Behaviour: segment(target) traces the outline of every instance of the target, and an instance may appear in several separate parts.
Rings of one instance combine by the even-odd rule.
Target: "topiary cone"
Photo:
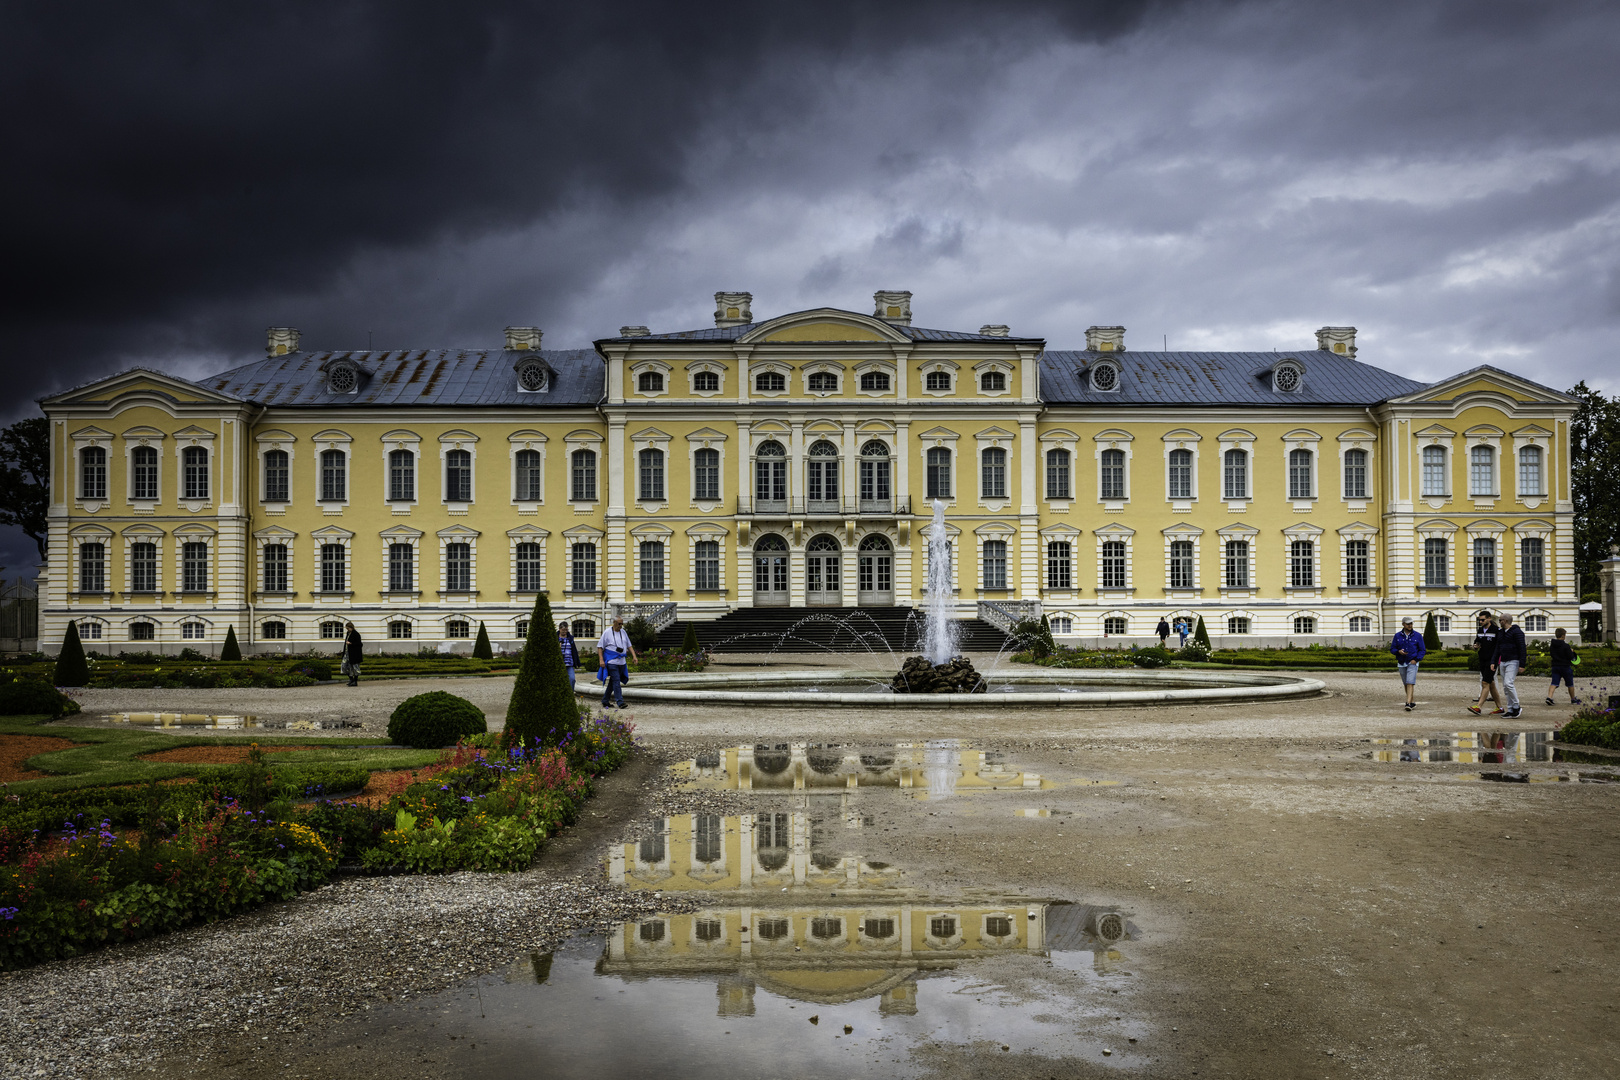
[[[1203,616],[1201,614],[1198,618],[1194,633],[1194,640],[1207,647],[1211,646],[1210,639],[1205,624]]]
[[[1042,645],[1045,651],[1045,655],[1051,655],[1056,648],[1047,615],[1043,611],[1040,621],[1040,632]]]
[[[525,746],[558,744],[567,734],[578,732],[580,719],[574,693],[569,685],[548,600],[542,592],[537,596],[520,665],[507,711],[503,742],[509,746],[518,745],[519,739]]]
[[[682,654],[691,655],[701,651],[701,646],[699,642],[694,622],[688,621],[680,650]]]
[[[219,660],[224,661],[239,661],[243,658],[234,629],[234,625],[227,627],[227,634],[221,649]]]
[[[1443,649],[1443,644],[1438,633],[1435,615],[1431,610],[1427,617],[1423,632],[1423,637],[1426,649],[1430,651]]]
[[[474,658],[486,660],[493,659],[493,652],[485,624],[481,620],[472,654]]]
[[[55,665],[54,680],[56,686],[77,687],[85,687],[89,680],[89,669],[75,621],[70,621]]]

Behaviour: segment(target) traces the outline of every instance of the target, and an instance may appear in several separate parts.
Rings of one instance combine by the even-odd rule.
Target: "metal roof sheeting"
[[[1370,405],[1424,389],[1427,385],[1325,350],[1312,349],[1293,353],[1256,352],[1046,351],[1041,362],[1041,397],[1046,404],[1223,404],[1279,406],[1324,405]],[[1280,392],[1273,388],[1270,372],[1274,365],[1288,357],[1297,360],[1305,371],[1298,391]],[[1107,392],[1092,391],[1087,369],[1099,359],[1109,359],[1119,366],[1118,390]]]
[[[602,360],[593,349],[543,350],[538,354],[553,372],[547,391],[520,392],[514,362],[522,353],[500,350],[404,350],[301,352],[268,358],[203,379],[199,385],[269,406],[333,406],[337,407],[430,405],[553,408],[596,405],[604,397],[605,371]],[[354,361],[363,373],[356,393],[341,394],[328,391],[323,366],[340,358]]]
[[[734,341],[758,328],[760,323],[668,333],[657,333],[632,337],[615,337],[600,339],[602,343],[661,341]],[[923,328],[897,324],[894,329],[916,341],[945,342],[1040,342],[1042,339],[1011,336],[994,336],[972,333]],[[841,312],[863,318],[874,318],[854,312]]]

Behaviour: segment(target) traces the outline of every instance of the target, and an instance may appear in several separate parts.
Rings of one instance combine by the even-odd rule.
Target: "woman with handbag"
[[[363,641],[355,625],[351,621],[346,623],[346,634],[343,646],[341,669],[342,673],[348,676],[348,686],[357,688],[361,671],[361,662],[363,655]]]

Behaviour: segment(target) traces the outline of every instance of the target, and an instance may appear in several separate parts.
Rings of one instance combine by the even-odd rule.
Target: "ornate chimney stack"
[[[300,332],[297,328],[283,327],[270,327],[267,332],[267,354],[271,356],[279,356],[299,351],[300,343]]]
[[[1355,341],[1356,327],[1324,327],[1316,331],[1317,349],[1354,358],[1357,351]]]
[[[716,308],[715,315],[715,326],[720,328],[752,324],[751,306],[752,294],[747,292],[716,292],[715,297]]]
[[[620,327],[620,337],[630,338],[631,337],[645,337],[650,336],[650,329],[642,325],[628,325]]]
[[[910,325],[912,317],[911,305],[912,293],[908,291],[879,291],[874,294],[875,317],[895,325]]]
[[[505,330],[505,349],[511,351],[537,351],[541,349],[542,329],[537,327],[525,327],[507,326]]]
[[[1125,332],[1124,326],[1091,326],[1086,331],[1086,347],[1088,351],[1105,352],[1125,352],[1124,338]]]
[[[1001,324],[987,324],[981,326],[979,333],[981,336],[1002,337],[1009,337],[1010,329],[1007,325]]]

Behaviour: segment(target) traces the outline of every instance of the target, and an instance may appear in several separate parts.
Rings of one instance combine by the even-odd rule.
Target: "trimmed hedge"
[[[0,685],[0,716],[44,715],[53,718],[80,713],[80,707],[78,703],[52,686],[32,680],[19,680]]]
[[[391,714],[387,734],[394,743],[418,749],[436,749],[454,745],[464,736],[482,734],[488,731],[485,715],[477,706],[463,698],[443,691],[434,691],[405,699]]]

